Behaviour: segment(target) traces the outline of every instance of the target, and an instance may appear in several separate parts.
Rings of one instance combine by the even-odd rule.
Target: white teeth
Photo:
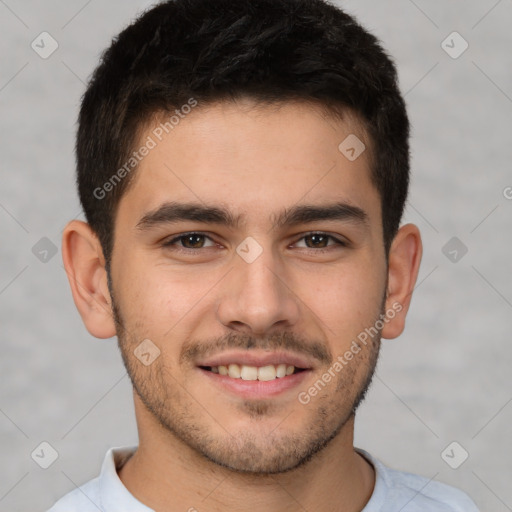
[[[282,378],[286,376],[286,364],[279,364],[276,368],[276,375],[278,378]]]
[[[211,367],[211,372],[237,379],[252,381],[256,380],[263,381],[269,381],[287,376],[293,374],[296,368],[292,365],[281,364],[277,365],[270,365],[259,367],[245,365],[231,364],[228,366]]]
[[[257,380],[258,378],[258,368],[256,367],[243,365],[241,368],[241,378],[244,380]]]
[[[228,368],[228,373],[229,377],[234,378],[240,378],[241,376],[241,371],[239,365],[235,364],[230,364]]]
[[[273,380],[275,379],[277,374],[276,369],[276,367],[272,365],[268,365],[268,366],[258,368],[258,380],[263,381],[268,381]]]

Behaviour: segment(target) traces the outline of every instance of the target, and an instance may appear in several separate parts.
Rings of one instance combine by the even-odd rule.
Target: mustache
[[[205,341],[195,341],[189,340],[184,343],[180,352],[179,363],[193,363],[196,359],[208,357],[230,349],[240,349],[249,350],[253,349],[268,350],[287,350],[310,357],[314,358],[319,362],[323,364],[330,365],[333,361],[333,357],[331,352],[325,344],[318,341],[309,341],[299,335],[286,331],[269,335],[263,338],[254,337],[248,334],[231,333]]]

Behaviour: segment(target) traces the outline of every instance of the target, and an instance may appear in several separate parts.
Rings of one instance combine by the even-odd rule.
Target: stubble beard
[[[293,424],[293,411],[285,417],[274,400],[243,400],[237,407],[239,414],[247,416],[252,420],[255,427],[253,431],[246,429],[236,432],[228,432],[222,425],[222,415],[191,395],[183,384],[177,381],[161,356],[147,368],[132,354],[141,339],[125,328],[123,318],[111,293],[113,314],[116,321],[118,342],[124,363],[135,391],[148,411],[174,440],[184,444],[209,461],[236,472],[257,475],[268,475],[284,473],[301,467],[322,451],[331,441],[337,437],[363,401],[371,384],[379,355],[381,336],[380,331],[356,356],[358,364],[349,364],[339,373],[336,384],[328,384],[335,390],[323,400],[313,400],[305,406],[297,401],[294,410],[306,407],[310,409],[308,422],[299,433],[290,434],[286,429],[288,425]],[[255,433],[260,423],[272,416],[276,424],[275,429],[262,435]],[[357,374],[357,368],[364,369]]]

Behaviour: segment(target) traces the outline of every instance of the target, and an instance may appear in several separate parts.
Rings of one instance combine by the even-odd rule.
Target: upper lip
[[[211,367],[228,366],[231,364],[235,364],[260,367],[270,365],[277,365],[281,364],[292,365],[297,368],[306,369],[310,369],[314,366],[308,358],[298,354],[286,351],[261,351],[257,350],[243,351],[238,350],[225,352],[206,358],[197,362],[197,366]]]

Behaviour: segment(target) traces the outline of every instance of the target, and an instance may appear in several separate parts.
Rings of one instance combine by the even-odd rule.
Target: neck
[[[235,472],[212,462],[190,448],[159,425],[155,433],[155,425],[144,425],[146,420],[138,421],[140,439],[139,448],[119,472],[120,479],[133,496],[156,512],[190,511],[207,509],[213,512],[232,510],[239,512],[280,512],[301,509],[325,512],[335,509],[351,512],[360,512],[369,500],[374,488],[375,478],[373,467],[353,449],[354,418],[352,415],[340,432],[324,449],[303,465],[285,473],[270,475],[254,475]]]

